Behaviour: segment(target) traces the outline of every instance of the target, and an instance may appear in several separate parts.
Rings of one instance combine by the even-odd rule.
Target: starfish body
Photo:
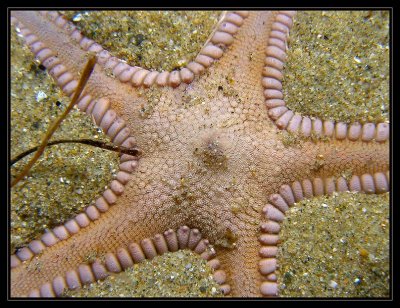
[[[65,288],[75,288],[130,266],[144,258],[151,258],[157,254],[188,247],[204,255],[216,269],[214,276],[224,293],[240,296],[277,296],[276,247],[279,241],[279,227],[285,212],[295,201],[335,191],[350,190],[378,193],[388,191],[389,163],[388,124],[366,125],[354,124],[347,129],[342,123],[315,121],[295,114],[286,108],[281,93],[281,66],[284,62],[287,37],[293,12],[240,12],[224,14],[199,56],[180,71],[158,72],[130,66],[118,59],[112,57],[97,44],[85,38],[67,21],[56,13],[12,12],[12,19],[35,54],[67,95],[73,94],[88,52],[97,53],[98,63],[77,106],[92,116],[114,143],[130,147],[137,146],[143,151],[140,159],[126,155],[121,156],[120,172],[110,186],[85,212],[34,241],[11,257],[11,296],[59,296]],[[286,146],[282,141],[282,134],[300,133],[303,139],[298,146]],[[205,250],[208,242],[214,245],[219,259],[212,259],[213,252]],[[349,179],[342,175],[350,170],[353,176]],[[88,255],[96,255],[96,260],[88,261]]]

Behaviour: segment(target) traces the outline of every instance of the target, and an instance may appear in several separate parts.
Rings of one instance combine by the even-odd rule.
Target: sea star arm
[[[108,272],[118,272],[134,263],[140,262],[144,259],[151,259],[156,255],[185,248],[189,248],[198,253],[204,253],[204,258],[210,260],[214,254],[210,254],[205,251],[208,241],[200,243],[201,235],[197,230],[186,227],[182,228],[183,216],[176,215],[173,223],[169,218],[168,202],[166,210],[162,209],[165,205],[153,198],[149,199],[144,195],[134,197],[130,194],[121,197],[109,210],[96,220],[89,222],[82,232],[77,233],[46,248],[39,254],[12,269],[11,274],[11,296],[47,296],[62,295],[60,289],[75,288],[106,276]],[[178,236],[178,246],[170,238],[174,234],[165,234],[167,230],[181,230],[183,240]],[[151,191],[147,194],[154,195]],[[225,282],[220,279],[220,283]],[[138,204],[134,204],[137,200]]]
[[[110,109],[114,110],[112,114],[108,114],[102,126],[105,131],[109,130],[111,125],[116,118],[116,113],[120,116],[125,116],[125,120],[130,116],[120,110],[116,101],[121,102],[128,106],[137,99],[138,95],[133,88],[112,77],[112,72],[108,71],[101,56],[102,47],[92,41],[88,45],[88,40],[83,37],[73,24],[69,22],[61,15],[55,12],[21,11],[12,11],[11,16],[13,22],[36,57],[46,68],[66,95],[72,97],[78,82],[80,73],[85,65],[89,54],[97,54],[97,64],[77,104],[78,107],[83,111],[94,116],[96,123],[100,126],[105,112]],[[95,106],[100,98],[102,102]]]
[[[262,295],[273,296],[278,294],[276,269],[280,266],[275,258],[279,241],[279,224],[284,218],[285,211],[296,202],[306,198],[348,190],[369,193],[382,193],[389,190],[388,181],[389,155],[387,142],[356,142],[347,140],[330,142],[322,141],[314,143],[310,141],[298,146],[285,146],[278,144],[269,143],[268,158],[258,158],[257,161],[262,161],[261,169],[253,168],[254,172],[250,172],[247,181],[251,181],[251,176],[263,178],[265,182],[260,181],[259,185],[253,187],[257,191],[241,191],[242,197],[229,197],[231,207],[226,209],[236,218],[229,217],[233,224],[225,226],[230,230],[225,234],[220,234],[216,243],[224,248],[219,258],[223,267],[227,273],[227,281],[232,287],[232,293],[250,296],[257,296]],[[255,196],[263,191],[265,198],[260,197],[252,199],[248,196]],[[258,218],[254,208],[262,209]],[[265,202],[260,206],[254,206],[258,201]],[[262,224],[255,224],[261,220]],[[247,199],[252,201],[242,202]]]

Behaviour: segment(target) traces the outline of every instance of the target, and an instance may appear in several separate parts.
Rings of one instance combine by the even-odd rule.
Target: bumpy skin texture
[[[216,248],[222,267],[227,273],[227,281],[231,286],[232,296],[260,296],[259,287],[263,277],[258,271],[260,223],[263,219],[261,211],[269,195],[276,192],[281,185],[307,178],[337,176],[350,169],[355,174],[386,172],[389,167],[389,142],[318,141],[303,141],[300,146],[284,147],[279,136],[280,132],[268,117],[261,81],[267,40],[275,12],[251,12],[230,46],[222,57],[189,85],[183,84],[176,88],[167,87],[144,89],[138,90],[111,77],[98,64],[85,90],[94,97],[105,97],[110,100],[112,108],[126,121],[143,153],[138,166],[124,192],[112,207],[96,221],[77,234],[48,248],[40,255],[11,271],[11,296],[21,296],[84,262],[88,251],[96,251],[100,254],[115,250],[120,247],[183,225],[198,229]],[[85,53],[59,29],[33,12],[16,12],[12,14],[22,21],[57,53],[62,62],[76,78],[85,63]],[[324,164],[319,168],[314,168],[318,155],[324,155]],[[151,102],[155,106],[144,117],[143,112]],[[158,104],[145,93],[156,93]],[[226,241],[232,245],[217,245]]]

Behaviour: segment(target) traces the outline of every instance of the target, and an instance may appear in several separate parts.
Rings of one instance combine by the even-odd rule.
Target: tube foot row
[[[360,176],[355,175],[348,181],[342,177],[336,179],[332,177],[323,179],[322,178],[306,179],[300,182],[298,181],[294,182],[290,185],[282,185],[278,193],[270,195],[268,204],[263,208],[262,213],[264,220],[260,227],[261,234],[259,238],[261,245],[259,252],[260,259],[259,264],[259,270],[262,275],[264,280],[260,286],[260,291],[263,296],[269,297],[278,295],[278,291],[277,276],[276,272],[278,265],[276,257],[278,250],[280,226],[285,217],[285,212],[295,203],[307,198],[311,198],[325,194],[330,195],[334,192],[353,191],[363,192],[368,194],[377,193],[377,194],[389,191],[389,172],[384,173],[378,172],[372,175],[370,174],[364,174]]]
[[[190,228],[185,225],[176,230],[169,229],[162,234],[157,234],[152,238],[143,239],[140,243],[131,243],[124,247],[120,247],[114,252],[109,252],[105,254],[103,263],[97,259],[91,264],[81,264],[77,268],[66,271],[65,275],[54,278],[53,281],[43,284],[40,288],[31,290],[28,297],[60,297],[66,289],[74,289],[81,288],[83,285],[92,283],[98,280],[102,280],[109,276],[110,273],[118,273],[146,259],[153,259],[156,255],[161,255],[167,252],[173,252],[182,249],[190,249],[201,256],[211,266],[214,271],[213,276],[216,282],[220,285],[221,291],[225,294],[230,293],[230,287],[226,282],[226,272],[220,269],[220,261],[215,256],[215,251],[209,244],[208,240],[203,238],[199,230]]]
[[[293,133],[298,133],[306,137],[312,136],[335,138],[339,140],[347,139],[353,141],[362,140],[360,141],[369,142],[374,140],[378,142],[385,142],[389,137],[389,123],[366,123],[362,125],[356,122],[351,124],[340,122],[336,123],[330,120],[323,121],[317,118],[311,118],[297,114],[288,108],[287,109],[282,90],[283,70],[287,57],[286,51],[290,28],[293,26],[293,18],[296,12],[288,11],[280,11],[277,15],[275,21],[272,25],[271,31],[266,50],[265,66],[262,73],[263,75],[262,83],[264,87],[265,104],[268,109],[268,115],[275,123],[279,129],[285,129]]]

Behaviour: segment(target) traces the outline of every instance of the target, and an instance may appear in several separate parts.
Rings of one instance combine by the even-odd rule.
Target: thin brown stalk
[[[11,187],[15,186],[22,178],[26,176],[33,165],[36,162],[43,152],[49,140],[55,131],[76,103],[86,84],[94,68],[96,61],[96,56],[91,56],[88,61],[84,69],[73,97],[70,103],[66,109],[63,113],[49,128],[44,137],[42,142],[34,156],[25,167],[23,171],[11,182]]]
[[[53,141],[47,143],[47,147],[54,145],[66,143],[78,143],[87,145],[104,149],[120,153],[121,154],[126,154],[134,156],[140,155],[140,151],[136,148],[132,149],[120,146],[112,145],[108,144],[104,142],[87,139],[80,139],[72,140],[63,139],[59,140]],[[10,161],[10,165],[14,165],[14,164],[28,155],[38,150],[39,146],[35,147],[21,153],[15,157]]]

